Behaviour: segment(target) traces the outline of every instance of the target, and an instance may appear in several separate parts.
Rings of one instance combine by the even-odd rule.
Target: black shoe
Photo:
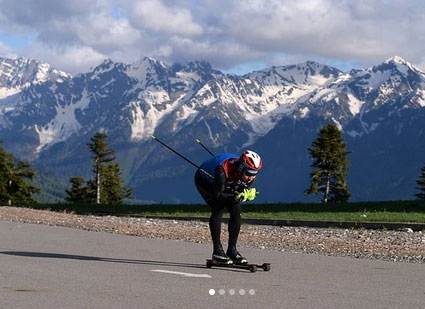
[[[231,259],[227,256],[222,248],[223,247],[215,248],[212,256],[213,263],[214,262],[222,264],[231,264],[233,263]]]
[[[227,251],[227,256],[232,260],[234,264],[246,264],[248,263],[247,259],[242,256],[236,249],[231,249]]]

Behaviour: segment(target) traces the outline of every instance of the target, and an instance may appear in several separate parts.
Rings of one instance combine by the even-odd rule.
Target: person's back
[[[229,166],[239,161],[239,156],[229,153],[222,153],[224,154],[219,154],[207,160],[203,163],[201,164],[200,169],[207,172],[202,175],[204,178],[211,182],[213,181],[213,177],[210,176],[214,175],[214,174],[216,167],[221,165],[225,168],[225,173],[227,168],[227,175],[229,172]],[[224,163],[225,166],[223,166]]]

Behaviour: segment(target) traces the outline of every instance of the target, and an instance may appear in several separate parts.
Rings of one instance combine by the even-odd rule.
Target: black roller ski
[[[221,263],[214,261],[210,259],[206,259],[206,266],[207,268],[218,267],[223,267],[240,269],[244,269],[248,270],[253,273],[257,271],[258,267],[264,270],[265,271],[270,271],[271,267],[271,263],[255,264],[249,264],[251,263],[243,264],[229,264]]]

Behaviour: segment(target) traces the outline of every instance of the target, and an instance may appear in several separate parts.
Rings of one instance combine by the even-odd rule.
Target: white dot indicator
[[[245,290],[244,289],[240,289],[239,292],[239,294],[243,296],[244,294],[245,296]]]
[[[210,289],[209,292],[210,295],[215,295],[215,290],[214,289]]]
[[[230,289],[229,291],[229,295],[233,295],[231,296],[235,295],[235,290],[234,289]]]
[[[250,289],[249,292],[250,295],[255,295],[255,290],[254,289]]]
[[[224,289],[220,289],[219,292],[220,295],[225,295],[225,290]]]

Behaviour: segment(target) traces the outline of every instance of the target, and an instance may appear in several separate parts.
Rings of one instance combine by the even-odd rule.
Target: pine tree
[[[91,143],[87,144],[89,148],[93,154],[92,161],[94,162],[94,166],[92,170],[95,174],[96,204],[100,204],[101,200],[102,168],[105,164],[115,160],[114,154],[114,150],[108,148],[106,141],[107,135],[105,132],[97,132],[91,139]]]
[[[420,192],[416,194],[416,197],[421,200],[425,200],[425,164],[424,166],[421,170],[421,173],[417,181],[416,181],[418,186],[417,188],[419,191]]]
[[[12,198],[17,202],[24,203],[34,203],[38,202],[31,196],[34,194],[39,193],[42,191],[30,182],[35,178],[35,172],[31,168],[31,164],[27,162],[18,161],[15,168],[12,179],[11,194]]]
[[[33,203],[37,202],[32,196],[33,194],[40,193],[40,189],[31,183],[35,176],[35,172],[31,168],[31,164],[23,161],[18,161],[15,165],[15,161],[12,155],[4,150],[0,140],[0,203],[6,203],[10,205],[13,203]]]
[[[346,202],[351,196],[346,183],[347,171],[349,166],[349,162],[347,158],[346,144],[342,138],[341,131],[333,124],[328,124],[321,129],[317,138],[312,142],[312,147],[308,149],[313,160],[312,166],[314,170],[310,175],[310,187],[305,191],[305,195],[316,194],[323,193],[322,203],[333,202]]]
[[[93,197],[93,193],[88,186],[82,186],[85,181],[83,178],[79,177],[72,177],[70,180],[72,186],[70,190],[66,190],[67,195],[66,200],[67,201],[71,203],[93,203],[94,199]]]
[[[124,187],[121,177],[121,173],[119,164],[115,162],[108,165],[104,167],[104,180],[103,187],[107,203],[112,204],[119,204],[123,203],[126,198],[130,199],[134,198],[131,193],[131,189]]]
[[[14,169],[14,160],[12,155],[4,150],[0,141],[0,201],[2,204],[6,203],[11,205],[11,199],[10,192],[12,184],[12,177]]]
[[[89,201],[93,200],[97,204],[121,204],[126,199],[130,199],[134,198],[131,193],[131,189],[125,187],[121,178],[121,173],[119,164],[115,161],[114,150],[108,148],[106,141],[107,135],[103,132],[97,132],[91,139],[91,143],[88,144],[89,148],[93,153],[92,160],[95,164],[92,170],[95,174],[95,179],[87,182],[86,191]]]

